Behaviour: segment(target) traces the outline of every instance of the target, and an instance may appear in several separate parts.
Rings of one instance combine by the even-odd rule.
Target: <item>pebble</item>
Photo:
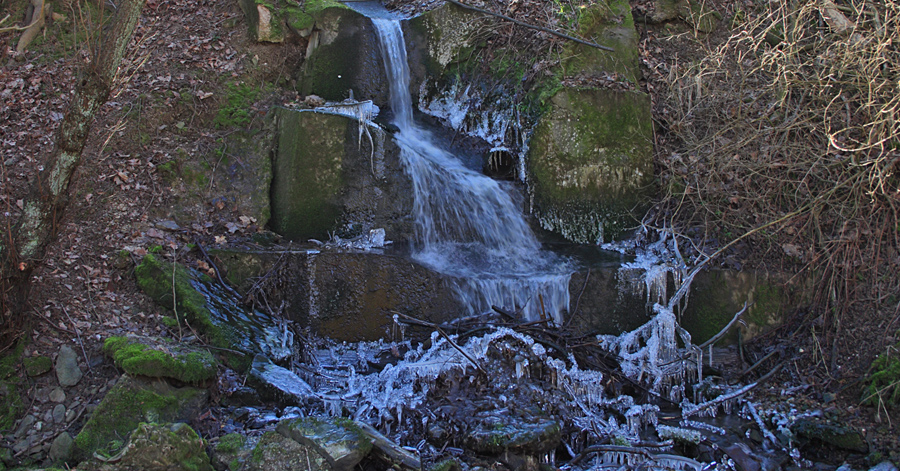
[[[47,403],[50,399],[50,395],[51,389],[47,387],[39,387],[35,392],[35,400],[39,403]]]
[[[63,423],[65,419],[66,415],[66,407],[62,404],[57,404],[52,411],[52,418],[54,423]]]
[[[49,396],[49,400],[56,403],[60,403],[66,401],[66,395],[62,388],[57,387],[50,391]]]
[[[76,415],[77,415],[76,411],[72,408],[71,408],[66,411],[65,418],[66,423],[70,422],[75,419]]]
[[[60,462],[65,461],[70,457],[74,441],[72,436],[68,432],[63,432],[54,439],[50,447],[49,454],[50,461],[55,462]]]
[[[14,436],[18,438],[24,437],[26,433],[28,433],[37,420],[33,415],[26,415],[21,421],[19,427],[15,433]]]
[[[60,385],[64,387],[68,387],[76,385],[84,375],[78,365],[77,359],[77,355],[73,349],[67,345],[60,346],[60,348],[56,363],[56,374]]]

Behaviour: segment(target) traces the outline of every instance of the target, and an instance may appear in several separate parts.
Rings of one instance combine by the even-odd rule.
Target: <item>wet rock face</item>
[[[372,100],[381,107],[388,103],[388,87],[375,31],[369,19],[358,13],[345,7],[331,7],[315,14],[315,22],[309,38],[306,61],[302,65],[298,82],[298,91],[304,95],[315,94],[327,100],[339,101],[351,96],[359,100]]]
[[[563,89],[552,98],[550,110],[542,117],[535,131],[526,163],[529,191],[532,196],[533,211],[544,228],[561,234],[569,240],[580,243],[597,243],[615,239],[627,228],[639,221],[647,208],[653,193],[652,127],[649,96],[644,93],[594,89]]]
[[[247,460],[244,469],[248,471],[296,470],[303,471],[332,471],[327,461],[313,449],[294,440],[274,432],[267,432],[262,437]]]
[[[409,216],[412,206],[411,184],[406,177],[399,160],[399,151],[387,133],[377,126],[362,124],[350,117],[316,112],[279,109],[276,114],[278,132],[273,168],[271,225],[274,231],[290,239],[301,241],[311,238],[327,240],[332,232],[346,238],[359,235],[376,228],[385,228],[388,240],[397,241],[409,237],[412,232],[412,223]]]
[[[354,468],[372,449],[372,444],[360,430],[351,420],[341,419],[320,420],[315,418],[308,417],[281,421],[276,428],[278,433],[314,450],[327,461],[329,468],[338,471],[348,471]]]

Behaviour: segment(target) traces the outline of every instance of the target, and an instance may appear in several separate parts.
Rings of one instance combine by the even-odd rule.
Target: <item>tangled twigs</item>
[[[673,64],[665,84],[669,91],[658,111],[669,147],[658,157],[669,194],[657,210],[658,226],[695,228],[692,242],[714,239],[720,253],[741,245],[769,247],[790,266],[818,274],[815,304],[831,313],[830,327],[835,330],[846,307],[870,294],[863,287],[883,291],[900,283],[897,271],[887,269],[900,247],[900,178],[896,177],[900,158],[900,84],[900,48],[894,36],[900,28],[900,1],[832,3],[851,24],[838,29],[825,15],[822,3],[778,0],[749,16],[724,43],[707,50],[703,58],[685,65]]]

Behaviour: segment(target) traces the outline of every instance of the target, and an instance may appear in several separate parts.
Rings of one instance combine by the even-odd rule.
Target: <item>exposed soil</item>
[[[47,419],[31,447],[15,455],[22,460],[36,450],[47,450],[51,441],[64,430],[74,435],[119,372],[101,353],[102,340],[115,334],[176,335],[159,322],[163,311],[138,290],[132,274],[134,262],[154,247],[167,256],[206,269],[189,244],[213,245],[261,231],[228,197],[223,145],[229,135],[260,126],[269,105],[298,99],[294,94],[277,95],[265,82],[290,82],[305,49],[304,41],[295,37],[286,45],[260,45],[249,40],[237,2],[150,0],[145,7],[128,69],[132,73],[99,114],[71,193],[72,202],[59,230],[59,236],[33,277],[24,356],[56,356],[61,345],[71,345],[82,356],[83,380],[66,391],[65,404],[78,418],[59,425]],[[748,346],[750,364],[774,350],[783,352],[764,363],[748,377],[761,376],[778,364],[782,371],[754,393],[761,402],[791,400],[797,409],[822,409],[838,415],[865,433],[873,449],[900,460],[900,413],[861,405],[862,378],[874,358],[895,342],[900,308],[876,297],[869,302],[858,302],[842,314],[843,325],[837,333],[825,327],[821,313],[799,311],[795,320]],[[40,178],[43,158],[49,154],[74,81],[86,57],[73,47],[62,47],[63,40],[71,41],[75,24],[71,19],[55,21],[22,57],[14,54],[15,32],[0,33],[5,64],[0,67],[1,226],[6,232],[18,217],[30,184]],[[673,65],[694,60],[702,53],[697,43],[722,41],[730,32],[724,26],[740,7],[749,8],[754,1],[705,1],[726,19],[711,35],[695,34],[687,23],[637,24],[641,36],[642,88],[653,97],[655,119],[665,122],[667,78]],[[241,82],[259,92],[249,106],[249,121],[239,127],[214,125],[218,111],[226,105],[227,85]],[[57,378],[46,375],[24,379],[26,412],[43,419],[55,405],[47,397]],[[726,266],[793,267],[764,248],[745,244],[722,256]],[[676,154],[680,144],[661,131],[655,140],[660,160]],[[440,2],[395,0],[387,3],[408,11],[431,7]],[[820,459],[838,464],[846,458],[865,466],[866,456],[837,454]],[[0,16],[21,14],[25,1],[0,6]],[[171,178],[160,167],[175,161],[181,178]],[[554,3],[524,0],[531,9]],[[1,437],[3,446],[12,447],[12,434]],[[645,1],[631,2],[635,10],[648,8]],[[203,179],[184,178],[193,173],[202,173]],[[229,162],[239,162],[239,156],[229,155]]]

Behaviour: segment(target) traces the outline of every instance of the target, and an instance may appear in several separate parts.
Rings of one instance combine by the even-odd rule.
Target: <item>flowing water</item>
[[[568,283],[573,270],[568,260],[544,250],[525,220],[521,199],[517,197],[512,183],[497,181],[464,166],[461,160],[440,146],[432,133],[414,120],[410,91],[410,77],[404,40],[399,20],[372,17],[377,32],[390,86],[390,107],[393,113],[393,123],[401,130],[395,134],[405,169],[412,181],[414,192],[414,215],[416,226],[414,258],[428,267],[455,279],[455,292],[474,314],[490,311],[493,305],[514,312],[528,320],[537,320],[545,315],[559,321],[562,312],[568,309],[569,299]]]

